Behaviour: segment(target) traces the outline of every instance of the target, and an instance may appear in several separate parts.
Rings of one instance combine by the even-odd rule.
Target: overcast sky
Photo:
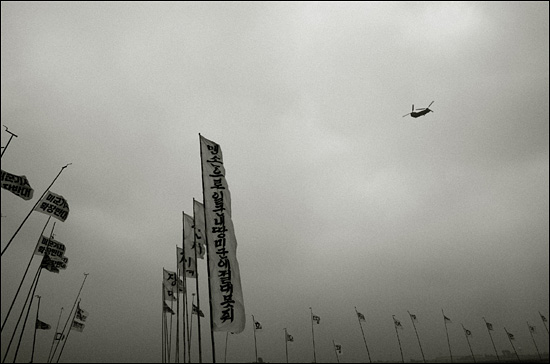
[[[418,316],[417,330],[427,359],[449,354],[441,309],[453,322],[447,325],[453,356],[470,355],[461,324],[472,332],[471,343],[474,354],[495,354],[482,317],[494,325],[493,339],[498,350],[512,350],[503,327],[516,336],[515,346],[522,354],[537,354],[525,322],[536,326],[539,351],[548,353],[548,337],[538,312],[549,317],[549,2],[420,3],[189,2],[184,3],[50,2],[1,2],[1,119],[15,135],[2,158],[2,170],[29,178],[35,197],[28,202],[3,189],[1,193],[2,250],[61,167],[71,162],[50,190],[65,197],[70,205],[70,217],[55,224],[55,238],[67,246],[68,267],[59,274],[43,271],[36,293],[41,295],[40,319],[55,327],[62,306],[62,326],[87,272],[80,305],[90,313],[83,333],[72,331],[60,362],[161,362],[161,269],[176,270],[176,246],[182,242],[182,211],[192,215],[192,198],[202,200],[198,133],[221,145],[231,197],[247,322],[246,330],[228,338],[227,362],[255,361],[252,314],[264,327],[256,336],[259,357],[272,362],[285,362],[284,327],[296,339],[287,346],[291,363],[314,360],[309,306],[322,322],[314,327],[317,362],[336,362],[331,340],[342,343],[345,362],[368,361],[354,307],[367,318],[363,325],[372,360],[401,361],[392,314],[404,324],[400,336],[405,361],[422,359],[408,311]],[[48,216],[34,211],[1,258],[1,313],[3,321]],[[34,362],[46,361],[54,329],[38,332]],[[2,356],[23,301],[20,297],[2,335]],[[31,319],[17,361],[30,360],[33,332]],[[208,321],[203,319],[203,361],[211,361]],[[402,116],[433,101],[433,112],[417,119]],[[215,333],[217,361],[224,361],[225,333]],[[27,291],[40,259],[35,256],[22,290]],[[206,280],[201,280],[202,310],[207,312]],[[3,148],[11,136],[2,127]],[[200,274],[206,274],[206,263],[199,261]]]

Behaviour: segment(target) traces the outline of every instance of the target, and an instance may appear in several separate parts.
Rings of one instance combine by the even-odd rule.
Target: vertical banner
[[[205,241],[204,234],[205,230],[204,213],[204,206],[199,201],[193,200],[194,229],[195,234],[194,243],[194,249],[198,249],[197,252],[197,258],[204,259],[205,251]]]
[[[246,321],[239,266],[236,255],[237,243],[231,216],[231,197],[225,177],[225,171],[221,149],[219,145],[199,135],[200,139],[203,192],[204,198],[205,232],[207,243],[213,330],[237,333],[244,331]]]

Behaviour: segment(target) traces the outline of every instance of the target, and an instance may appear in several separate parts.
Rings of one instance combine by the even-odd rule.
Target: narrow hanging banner
[[[239,333],[244,330],[246,321],[244,304],[239,267],[236,255],[237,243],[231,216],[231,197],[225,177],[225,171],[221,149],[219,145],[205,138],[200,135],[201,161],[202,165],[206,239],[208,246],[209,272],[213,330],[225,332]]]
[[[63,222],[67,219],[69,212],[69,206],[66,200],[60,195],[48,191],[42,199],[36,206],[34,209],[35,210],[51,216]]]
[[[31,187],[26,177],[27,176],[18,176],[7,172],[1,169],[1,188],[5,189],[22,198],[25,200],[29,200],[32,199],[34,190]]]

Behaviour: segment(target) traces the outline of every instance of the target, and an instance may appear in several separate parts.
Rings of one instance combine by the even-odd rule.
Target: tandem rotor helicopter
[[[414,107],[414,103],[412,106],[412,112],[405,115],[402,116],[405,117],[410,114],[412,116],[410,117],[416,118],[424,115],[430,112],[432,112],[434,111],[428,108],[433,104],[434,101],[433,101],[425,108],[424,108],[415,109],[420,111],[415,111]]]

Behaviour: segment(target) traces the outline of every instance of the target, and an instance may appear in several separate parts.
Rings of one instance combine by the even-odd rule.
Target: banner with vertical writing
[[[236,255],[237,243],[231,216],[231,198],[226,179],[221,148],[218,144],[200,136],[201,160],[204,201],[205,227],[208,254],[213,330],[227,332],[239,333],[244,330],[246,321],[244,304],[239,267]]]

